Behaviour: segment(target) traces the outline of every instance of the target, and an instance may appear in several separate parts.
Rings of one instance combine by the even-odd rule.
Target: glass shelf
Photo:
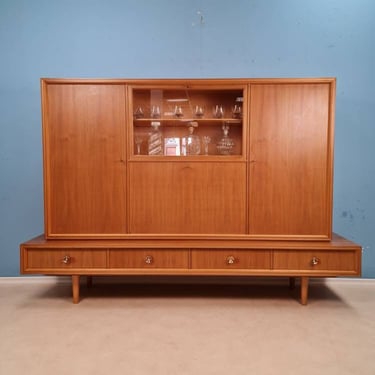
[[[235,125],[242,125],[242,119],[224,118],[219,119],[215,118],[179,118],[181,119],[175,118],[157,118],[159,119],[151,118],[143,118],[141,119],[133,119],[134,126],[150,126],[150,122],[157,122],[157,121],[161,122],[161,126],[186,126],[190,122],[197,122],[202,125],[212,123],[221,125],[223,123],[227,123]]]

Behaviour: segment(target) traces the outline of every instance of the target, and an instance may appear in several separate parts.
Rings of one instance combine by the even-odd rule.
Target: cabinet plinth
[[[41,79],[44,159],[45,234],[21,245],[21,272],[27,274],[72,275],[73,302],[78,304],[80,276],[87,276],[90,285],[92,275],[175,275],[282,276],[301,279],[301,302],[306,305],[309,277],[360,276],[361,252],[359,246],[332,233],[333,149],[335,89],[335,78],[315,79],[86,79]]]

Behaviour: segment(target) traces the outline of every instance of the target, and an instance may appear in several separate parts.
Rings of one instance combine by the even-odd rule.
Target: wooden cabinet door
[[[251,85],[250,114],[249,197],[249,234],[267,237],[272,236],[310,237],[329,238],[331,234],[332,188],[333,100],[334,81],[323,83],[293,83],[257,84]]]
[[[48,237],[67,236],[78,236],[89,237],[113,235],[126,232],[126,201],[124,184],[126,179],[125,146],[125,85],[77,83],[53,83],[43,82],[43,114],[44,144],[46,233]]]
[[[153,162],[135,162],[129,163],[129,173],[131,184],[129,183],[130,233],[168,234],[245,234],[247,229],[246,214],[246,164],[242,162]]]

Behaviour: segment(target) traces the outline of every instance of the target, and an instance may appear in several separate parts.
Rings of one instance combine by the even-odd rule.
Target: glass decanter
[[[151,124],[152,130],[148,138],[148,154],[151,155],[162,155],[163,153],[162,142],[162,135],[159,128],[160,126],[160,122],[156,121],[152,121]]]
[[[181,138],[182,144],[182,155],[186,156],[191,155],[199,155],[201,151],[201,148],[200,137],[194,134],[194,129],[198,127],[198,123],[193,121],[194,122],[189,122],[188,127],[189,134]]]
[[[219,154],[224,155],[228,155],[232,154],[233,150],[235,144],[232,138],[229,137],[229,128],[230,128],[228,123],[224,123],[222,127],[223,132],[223,136],[219,141],[217,144],[217,149]]]

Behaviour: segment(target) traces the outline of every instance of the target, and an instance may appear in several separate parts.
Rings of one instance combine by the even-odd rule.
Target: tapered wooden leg
[[[289,286],[290,290],[294,290],[295,288],[295,282],[296,278],[294,277],[290,277],[289,280]]]
[[[307,304],[308,294],[308,288],[309,278],[307,277],[301,277],[301,303],[302,305],[306,305]]]
[[[91,276],[87,276],[86,283],[87,281],[87,287],[90,288],[92,287],[93,277]]]
[[[72,275],[72,286],[73,302],[74,304],[78,304],[79,303],[80,285],[80,276],[78,275]]]

